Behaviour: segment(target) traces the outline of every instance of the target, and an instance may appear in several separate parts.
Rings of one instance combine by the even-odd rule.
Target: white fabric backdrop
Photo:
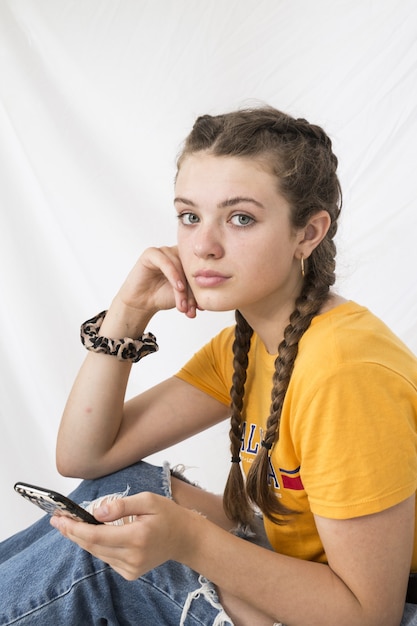
[[[0,418],[1,492],[0,540],[39,516],[37,510],[12,491],[17,479],[67,491],[76,482],[59,476],[54,465],[54,443],[59,420],[70,386],[84,355],[78,337],[79,324],[106,306],[143,247],[176,241],[172,194],[175,156],[196,115],[222,112],[260,100],[323,125],[334,140],[346,199],[339,237],[338,290],[368,306],[381,317],[417,352],[416,207],[417,83],[417,6],[414,0],[223,0],[0,0]],[[160,342],[160,352],[136,366],[130,388],[131,394],[173,373],[200,345],[232,319],[232,315],[201,314],[197,321],[184,320],[175,312],[161,313],[150,326]],[[156,457],[195,467],[189,474],[211,489],[221,490],[229,462],[226,424]]]

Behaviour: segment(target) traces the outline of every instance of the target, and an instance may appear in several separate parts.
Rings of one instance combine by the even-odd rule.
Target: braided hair
[[[322,210],[328,211],[331,221],[328,232],[306,261],[303,286],[284,332],[284,337],[279,346],[272,383],[271,406],[261,446],[251,466],[245,483],[239,463],[244,426],[242,414],[248,357],[253,331],[240,312],[236,311],[235,337],[233,347],[233,364],[234,372],[232,377],[230,439],[232,463],[224,494],[224,508],[231,520],[248,524],[253,514],[253,505],[259,507],[265,516],[278,524],[286,523],[291,512],[283,506],[268,484],[270,450],[279,438],[280,419],[285,398],[297,355],[299,342],[328,297],[330,288],[335,283],[335,261],[336,249],[334,241],[342,200],[340,184],[336,173],[337,159],[332,150],[331,140],[320,127],[309,123],[304,119],[296,119],[271,107],[241,110],[217,116],[205,115],[197,119],[178,159],[178,168],[185,156],[201,151],[217,156],[252,157],[265,164],[277,179],[279,191],[290,204],[292,225],[296,230],[305,227],[311,217]]]

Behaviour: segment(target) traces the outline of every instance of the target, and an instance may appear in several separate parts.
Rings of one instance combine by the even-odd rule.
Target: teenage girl
[[[57,463],[60,473],[86,479],[72,497],[93,502],[94,515],[106,525],[95,526],[60,517],[45,520],[4,543],[0,553],[1,624],[92,624],[273,626],[394,626],[417,623],[410,572],[417,569],[417,546],[415,538],[415,493],[417,485],[417,360],[390,330],[365,308],[332,292],[335,277],[335,237],[342,198],[331,141],[321,128],[268,107],[198,118],[179,156],[174,205],[178,216],[178,246],[146,249],[106,311],[82,325],[82,339],[89,351],[68,399],[58,436]],[[221,332],[171,378],[126,402],[125,393],[132,364],[157,348],[148,326],[156,313],[174,307],[191,319],[201,310],[236,311],[236,325]],[[217,496],[201,490],[173,471],[140,462],[146,457],[230,417],[231,468],[224,494]]]

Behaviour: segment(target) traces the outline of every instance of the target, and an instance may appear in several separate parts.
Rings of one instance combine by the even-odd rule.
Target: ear
[[[302,258],[307,259],[324,238],[327,233],[331,223],[331,219],[329,214],[326,210],[321,210],[312,216],[305,227],[299,231],[299,239],[295,257],[298,258]]]

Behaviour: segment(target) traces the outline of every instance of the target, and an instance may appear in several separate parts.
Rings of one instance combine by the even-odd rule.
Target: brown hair
[[[333,153],[331,141],[321,128],[302,119],[296,119],[271,107],[241,110],[217,116],[205,115],[197,119],[178,160],[178,168],[186,155],[205,150],[214,156],[228,156],[256,158],[267,165],[276,176],[280,192],[291,205],[291,218],[294,228],[302,228],[315,213],[325,209],[331,217],[331,225],[325,237],[313,251],[305,265],[305,276],[302,289],[284,332],[284,339],[279,345],[272,384],[271,407],[261,446],[250,469],[245,483],[238,462],[242,443],[243,429],[242,412],[248,355],[253,331],[240,312],[236,311],[235,339],[233,344],[234,368],[231,391],[231,418],[230,437],[233,462],[224,493],[224,507],[228,516],[237,522],[248,523],[253,513],[253,504],[257,505],[266,517],[279,524],[287,522],[290,511],[285,508],[269,487],[268,481],[270,448],[278,439],[281,412],[297,354],[299,341],[328,297],[330,286],[335,282],[335,262],[336,248],[334,242],[342,200],[340,185],[336,174],[337,158]]]

